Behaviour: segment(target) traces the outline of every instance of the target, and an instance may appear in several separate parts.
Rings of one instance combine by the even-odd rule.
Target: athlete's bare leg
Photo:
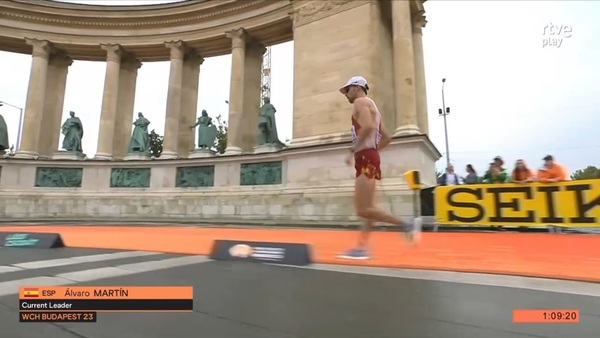
[[[375,221],[397,225],[405,229],[407,235],[412,242],[413,238],[414,224],[409,224],[402,220],[379,208],[375,204],[375,195],[377,180],[369,178],[364,175],[361,175],[355,179],[355,189],[354,204],[356,212],[358,216],[365,219],[365,224],[359,236],[358,246],[346,253],[340,255],[340,258],[359,259],[368,259],[369,255],[366,246],[367,241]]]
[[[372,221],[376,221],[400,226],[404,226],[405,222],[389,213],[377,207],[374,202],[377,180],[368,178],[364,175],[361,175],[355,179],[355,209],[358,216]]]
[[[364,220],[364,224],[359,236],[358,244],[357,248],[366,248],[368,241],[370,233],[374,225],[374,221],[370,220],[366,219],[368,220]]]

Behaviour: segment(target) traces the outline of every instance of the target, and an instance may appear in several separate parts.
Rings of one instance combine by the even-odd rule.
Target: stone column
[[[415,78],[415,67],[412,36],[412,28],[410,6],[410,1],[391,1],[392,7],[393,42],[394,68],[395,99],[396,107],[396,121],[397,125],[394,134],[399,135],[419,134],[416,99]]]
[[[245,54],[244,77],[244,90],[243,113],[240,117],[240,126],[241,142],[239,145],[244,152],[253,152],[254,148],[257,144],[258,138],[258,118],[260,110],[261,100],[261,88],[263,56],[266,50],[265,46],[257,42],[252,42],[246,44]]]
[[[244,88],[245,66],[245,53],[247,34],[243,28],[241,29],[233,30],[226,33],[227,37],[232,40],[232,61],[230,87],[229,110],[228,122],[227,145],[225,155],[239,155],[243,153],[242,147],[242,117],[244,106]]]
[[[199,80],[200,65],[205,60],[194,51],[186,55],[183,65],[184,71],[183,78],[181,112],[178,139],[178,149],[180,156],[187,157],[194,148],[196,142],[195,135],[195,130],[189,127],[195,124],[197,115]]]
[[[32,60],[28,90],[24,115],[23,128],[23,132],[21,140],[21,148],[16,152],[15,157],[20,158],[37,158],[39,154],[39,138],[42,125],[42,116],[46,94],[46,88],[49,58],[52,46],[47,40],[26,39],[26,43],[32,46]]]
[[[114,131],[117,111],[120,75],[121,59],[123,51],[120,45],[111,44],[107,44],[100,47],[107,52],[107,57],[104,90],[102,103],[100,124],[97,151],[94,159],[105,160],[113,160],[113,143],[115,134]]]
[[[427,22],[423,11],[413,14],[413,40],[416,86],[416,96],[417,114],[418,126],[422,134],[428,134],[429,130],[428,115],[427,102],[425,69],[423,53],[422,30],[425,26]]]
[[[136,89],[138,71],[142,64],[139,60],[129,53],[121,59],[121,63],[119,79],[119,92],[117,98],[117,105],[114,134],[113,143],[113,157],[116,159],[123,159],[128,152],[131,138],[132,128],[132,122],[134,119],[134,109]]]
[[[183,66],[185,51],[185,44],[181,41],[175,41],[164,44],[170,49],[170,72],[166,112],[163,151],[159,159],[174,159],[179,157],[178,146],[178,137],[181,111],[183,72]]]
[[[64,102],[65,92],[68,70],[73,61],[67,56],[61,53],[57,53],[50,56],[47,76],[49,80],[46,84],[46,93],[39,142],[39,153],[40,157],[50,157],[62,147],[59,143],[60,139]]]

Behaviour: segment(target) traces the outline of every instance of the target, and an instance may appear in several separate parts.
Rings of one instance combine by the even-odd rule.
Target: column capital
[[[32,38],[25,38],[26,43],[32,46],[32,57],[39,57],[43,58],[47,60],[50,58],[50,54],[55,51],[53,45],[49,41]]]
[[[249,36],[247,32],[244,28],[241,28],[229,31],[225,33],[227,37],[231,39],[232,41],[232,49],[237,48],[244,48],[247,40],[248,40]]]
[[[121,62],[121,67],[124,69],[131,71],[137,70],[142,67],[142,62],[141,62],[132,54],[127,54],[122,57]]]
[[[107,55],[107,61],[121,62],[120,61],[124,53],[124,51],[120,44],[100,44],[101,48],[106,51]]]
[[[266,51],[266,46],[260,42],[258,41],[253,41],[249,43],[246,48],[247,52],[253,52],[257,54],[264,55]]]
[[[53,64],[59,65],[65,67],[69,67],[73,64],[73,59],[71,58],[66,54],[62,52],[58,52],[56,53],[51,55],[51,59],[50,59]]]
[[[422,28],[426,27],[427,19],[426,21],[425,11],[421,11],[414,13],[412,16],[412,29],[413,33],[422,34]]]
[[[183,41],[179,40],[176,41],[171,41],[165,42],[165,46],[170,49],[171,54],[170,55],[171,60],[176,59],[184,60],[186,49],[186,47]]]
[[[197,66],[199,67],[204,61],[205,60],[200,54],[197,50],[192,50],[185,54],[185,60],[191,63],[192,65]]]

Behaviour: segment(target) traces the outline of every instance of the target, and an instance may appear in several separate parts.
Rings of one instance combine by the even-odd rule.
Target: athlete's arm
[[[353,149],[359,149],[363,147],[368,137],[376,128],[374,115],[371,109],[371,105],[369,101],[365,99],[360,98],[355,100],[354,104],[354,108],[357,122],[360,124],[361,128],[360,132],[357,136],[357,141]]]
[[[382,150],[383,149],[389,145],[392,139],[391,140],[391,135],[390,135],[382,124],[380,129],[381,139],[377,148],[378,150]]]

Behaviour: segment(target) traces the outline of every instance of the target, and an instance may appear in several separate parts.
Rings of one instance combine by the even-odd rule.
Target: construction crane
[[[261,106],[264,105],[266,98],[270,99],[271,91],[271,46],[267,47],[264,55],[263,56],[261,76]]]

